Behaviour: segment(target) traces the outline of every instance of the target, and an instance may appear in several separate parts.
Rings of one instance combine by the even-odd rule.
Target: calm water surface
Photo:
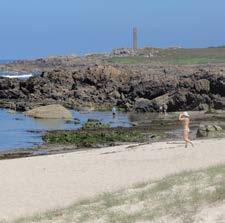
[[[52,120],[36,119],[26,116],[21,113],[11,113],[7,110],[3,109],[0,109],[0,151],[2,151],[20,148],[25,148],[29,147],[43,143],[41,136],[45,130],[62,130],[69,129],[67,130],[77,129],[81,127],[88,119],[97,119],[102,122],[110,124],[111,127],[123,126],[124,127],[130,127],[131,125],[130,121],[127,115],[123,113],[117,113],[117,117],[113,118],[111,112],[80,112],[72,111],[73,117],[79,119],[81,122],[81,124],[75,125],[74,123],[68,122],[61,120]]]

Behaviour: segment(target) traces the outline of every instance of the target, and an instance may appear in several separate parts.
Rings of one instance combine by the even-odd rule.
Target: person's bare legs
[[[194,146],[194,145],[192,141],[190,140],[189,139],[189,134],[188,130],[184,130],[184,136],[183,134],[185,143],[185,148],[189,147],[188,146],[188,143],[192,145],[193,148]]]

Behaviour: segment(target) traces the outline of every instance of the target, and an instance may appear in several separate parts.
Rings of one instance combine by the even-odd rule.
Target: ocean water
[[[14,60],[0,60],[0,64],[5,64],[10,63],[16,61]]]
[[[37,72],[35,73],[20,72],[12,71],[0,71],[0,77],[15,78],[24,79],[28,79],[28,78],[33,76],[36,75],[40,75]],[[0,64],[5,64],[14,62],[14,60],[0,60]]]
[[[36,74],[23,72],[7,71],[0,71],[0,77],[12,78],[27,79],[35,75]]]
[[[77,129],[81,128],[83,123],[84,123],[89,119],[96,119],[104,123],[108,123],[112,127],[122,126],[125,127],[130,127],[131,125],[129,120],[126,114],[117,112],[117,117],[113,118],[111,112],[82,112],[72,111],[73,117],[79,119],[81,122],[81,124],[76,125],[72,123],[61,120],[52,120],[36,119],[26,116],[21,113],[12,113],[4,109],[0,109],[0,151],[4,151],[21,148],[26,148],[42,144],[43,142],[41,137],[44,131],[51,130],[67,130]],[[25,73],[10,71],[0,71],[0,77],[15,78],[26,79],[34,75],[40,75],[37,73]],[[2,63],[8,63],[13,61],[0,61],[0,65]]]
[[[77,125],[73,123],[62,120],[58,120],[50,119],[49,120],[43,119],[36,119],[26,116],[21,113],[12,113],[8,110],[0,109],[0,151],[4,151],[21,148],[27,148],[31,147],[35,145],[41,145],[43,142],[41,137],[44,131],[51,130],[63,130],[67,129],[70,130],[74,129],[78,129],[89,119],[97,119],[102,122],[110,124],[111,127],[123,126],[124,127],[130,127],[131,125],[130,121],[127,115],[123,113],[118,112],[115,118],[113,118],[111,112],[82,112],[72,111],[73,117],[78,119],[82,122]]]

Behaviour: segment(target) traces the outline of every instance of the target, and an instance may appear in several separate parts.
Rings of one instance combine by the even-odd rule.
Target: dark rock
[[[197,131],[197,135],[195,135],[199,138],[204,137],[218,137],[223,136],[223,130],[220,126],[214,125],[200,125]]]
[[[137,98],[135,101],[135,106],[134,104],[135,111],[140,112],[151,112],[149,111],[153,112],[155,110],[151,101],[147,99],[143,98]]]
[[[214,108],[217,109],[224,109],[225,107],[225,97],[220,97],[219,95],[215,95],[213,98]]]
[[[0,78],[0,99],[6,100],[19,111],[25,111],[38,105],[61,104],[69,108],[90,107],[98,108],[103,107],[107,108],[113,105],[117,105],[127,111],[150,112],[158,111],[159,107],[163,104],[168,105],[168,111],[191,110],[206,110],[208,105],[217,109],[225,109],[225,82],[224,69],[206,70],[197,66],[173,66],[165,65],[157,66],[145,64],[147,65],[117,65],[113,66],[105,65],[95,65],[85,66],[68,70],[60,68],[50,70],[44,72],[40,75],[24,80],[4,78]],[[52,64],[58,64],[60,58],[51,61]],[[0,107],[9,106],[4,103],[0,103]],[[40,63],[49,63],[49,61],[41,60]]]
[[[77,125],[81,123],[81,121],[79,119],[75,118],[74,119],[74,124]]]
[[[23,112],[29,110],[29,108],[27,104],[25,103],[27,102],[20,102],[16,103],[16,111],[17,111]]]
[[[201,103],[200,105],[199,103],[198,110],[201,111],[208,111],[209,109],[209,105],[205,103]]]
[[[196,81],[194,85],[195,87],[196,92],[201,93],[206,93],[210,92],[210,83],[209,81],[205,79],[201,79],[201,80]]]

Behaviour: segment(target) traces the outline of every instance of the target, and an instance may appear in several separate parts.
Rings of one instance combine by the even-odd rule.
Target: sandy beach
[[[161,178],[165,176],[187,170],[197,169],[215,165],[225,163],[225,139],[212,139],[210,140],[201,140],[195,141],[195,147],[184,148],[183,142],[163,142],[141,145],[127,145],[91,150],[81,151],[70,153],[53,155],[0,161],[0,174],[1,178],[0,183],[0,220],[11,220],[19,217],[26,216],[56,208],[67,206],[80,199],[96,195],[103,192],[116,190],[130,186],[138,182],[153,180]]]

